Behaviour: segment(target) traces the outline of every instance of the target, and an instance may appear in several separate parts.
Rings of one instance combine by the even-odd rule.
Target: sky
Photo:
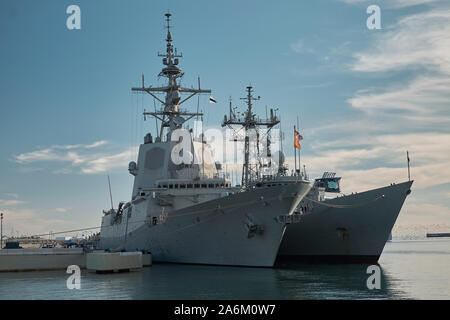
[[[229,0],[225,1],[71,0],[2,0],[0,5],[0,211],[5,212],[4,233],[8,235],[37,234],[99,226],[103,210],[110,206],[107,178],[110,174],[114,203],[130,200],[133,180],[127,169],[129,161],[136,160],[138,146],[145,134],[155,129],[153,120],[142,121],[141,111],[155,108],[152,98],[130,92],[132,86],[140,86],[143,73],[147,85],[164,85],[157,75],[161,69],[161,60],[156,54],[165,50],[164,12],[172,12],[174,44],[183,55],[180,65],[185,73],[181,83],[186,87],[197,86],[197,76],[201,77],[202,88],[209,88],[218,104],[209,104],[207,95],[200,96],[200,105],[206,126],[218,126],[227,112],[229,96],[242,109],[241,97],[245,96],[245,87],[251,84],[261,100],[255,104],[255,111],[264,116],[266,106],[279,109],[285,137],[284,148],[292,168],[293,158],[291,129],[299,116],[302,141],[301,160],[310,176],[318,177],[325,171],[333,171],[342,177],[342,188],[345,193],[358,192],[407,180],[406,149],[410,152],[413,187],[397,222],[398,225],[450,225],[450,43],[450,2],[443,0],[377,0],[255,1]],[[66,27],[67,7],[74,4],[81,8],[81,30],[70,30]],[[368,6],[374,4],[381,8],[381,29],[369,30],[366,25]],[[198,103],[195,98],[185,105],[194,112]]]

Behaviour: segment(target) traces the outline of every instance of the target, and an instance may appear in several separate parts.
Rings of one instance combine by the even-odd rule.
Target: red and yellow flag
[[[294,144],[295,148],[300,149],[301,149],[301,146],[300,141],[304,139],[303,138],[298,131],[294,130]]]

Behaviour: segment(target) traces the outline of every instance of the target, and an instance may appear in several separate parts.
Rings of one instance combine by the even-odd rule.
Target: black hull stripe
[[[280,266],[298,263],[320,263],[343,264],[365,264],[367,263],[374,264],[378,263],[379,255],[278,255],[275,266]]]

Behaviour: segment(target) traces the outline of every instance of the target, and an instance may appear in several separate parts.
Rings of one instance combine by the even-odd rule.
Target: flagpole
[[[407,150],[407,157],[408,173],[408,181],[410,181],[410,162],[409,153]]]
[[[297,153],[295,145],[295,138],[296,140],[295,134],[296,130],[296,126],[294,124],[294,157],[295,157],[294,161],[295,165],[295,169],[294,174],[298,173],[297,172],[297,158],[296,160]]]
[[[298,169],[299,167],[299,173],[301,173],[301,149],[298,149],[298,154],[299,164]],[[300,131],[299,126],[299,118],[297,115],[297,127]]]

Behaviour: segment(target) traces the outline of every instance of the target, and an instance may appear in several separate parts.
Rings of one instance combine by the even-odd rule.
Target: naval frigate
[[[341,177],[336,177],[335,173],[325,172],[321,178],[316,179],[313,187],[300,203],[294,214],[301,217],[302,224],[292,224],[287,227],[278,255],[277,263],[306,262],[359,263],[377,263],[407,196],[411,193],[412,180],[362,192],[342,195],[340,191],[340,183]]]
[[[154,116],[160,123],[155,139],[148,133],[139,148],[137,162],[130,162],[128,169],[134,180],[131,202],[121,203],[118,208],[104,211],[101,226],[99,248],[114,251],[131,251],[140,250],[151,251],[153,262],[160,262],[273,267],[286,226],[295,209],[311,187],[310,182],[297,176],[275,180],[267,186],[268,179],[263,186],[250,179],[252,170],[247,161],[243,171],[245,184],[233,187],[229,179],[214,162],[214,151],[212,146],[205,141],[203,133],[200,137],[193,136],[192,131],[185,128],[185,122],[203,114],[182,109],[180,105],[195,95],[212,92],[200,88],[200,80],[198,89],[181,87],[180,80],[183,74],[178,61],[182,56],[174,47],[170,28],[171,14],[166,13],[167,26],[166,53],[157,55],[162,57],[163,68],[159,75],[167,79],[167,85],[163,87],[146,87],[143,78],[141,87],[131,88],[135,92],[147,93],[161,104],[161,109],[150,112],[144,112],[144,116]],[[254,120],[250,112],[245,119],[249,125]],[[247,135],[245,141],[247,159],[249,139]],[[270,123],[278,122],[275,115],[271,115]],[[249,105],[253,99],[250,91],[248,98]],[[164,94],[166,98],[159,98],[158,93]]]

